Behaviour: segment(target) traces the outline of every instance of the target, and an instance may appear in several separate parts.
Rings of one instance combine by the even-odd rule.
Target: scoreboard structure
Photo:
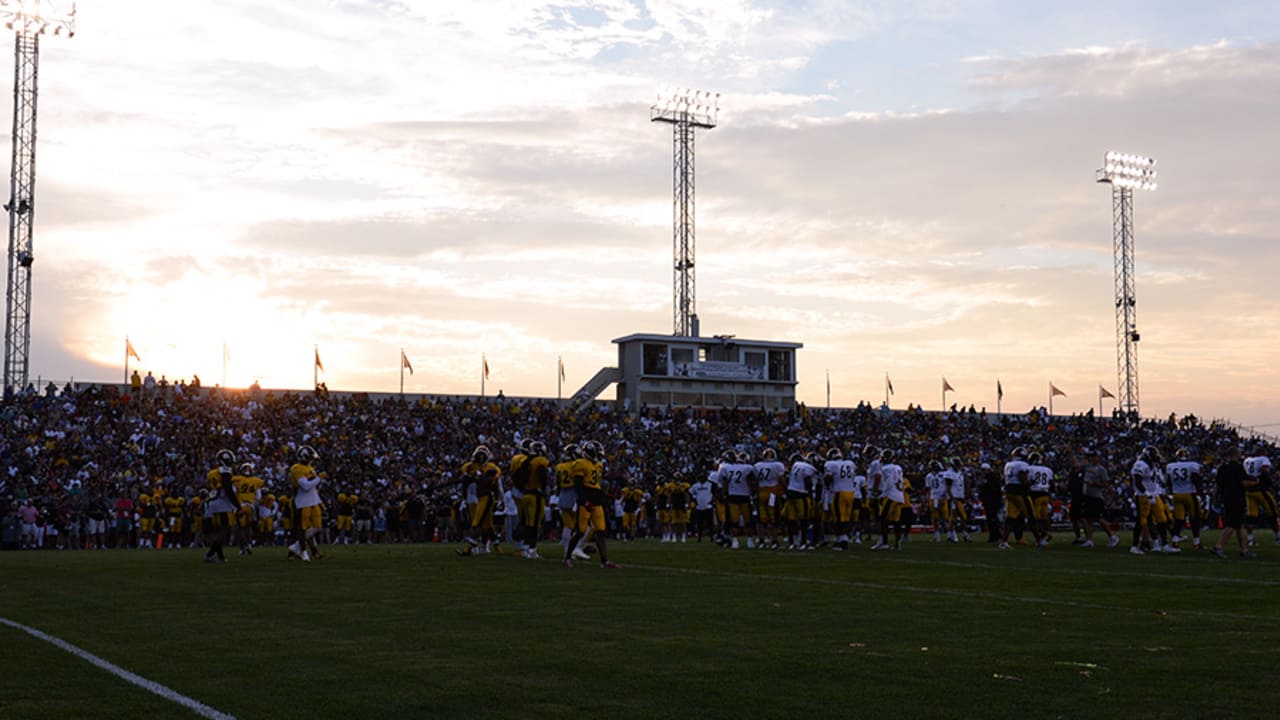
[[[709,337],[651,334],[632,334],[612,340],[618,347],[618,367],[612,376],[617,388],[617,402],[622,409],[635,413],[645,406],[699,408],[736,408],[778,412],[794,408],[797,371],[796,354],[802,343],[740,339],[729,335]]]

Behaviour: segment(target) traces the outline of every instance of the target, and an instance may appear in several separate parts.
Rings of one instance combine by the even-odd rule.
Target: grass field
[[[917,538],[899,553],[727,551],[712,545],[669,545],[650,541],[610,547],[622,571],[492,556],[457,558],[450,546],[345,546],[320,563],[287,562],[277,548],[207,566],[195,550],[0,553],[0,617],[43,631],[237,718],[530,718],[926,717],[931,718],[1237,718],[1273,716],[1280,694],[1273,677],[1280,657],[1280,553],[1267,539],[1260,560],[1223,562],[1203,554],[1131,557],[1122,548],[1084,550],[1065,545],[1000,553],[986,545],[936,545]],[[194,717],[193,713],[12,627],[0,625],[0,718]]]

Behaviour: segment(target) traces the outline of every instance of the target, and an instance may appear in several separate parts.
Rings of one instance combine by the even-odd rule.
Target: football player
[[[949,521],[950,527],[948,539],[951,542],[959,542],[958,532],[962,537],[965,543],[971,542],[968,531],[968,514],[965,508],[966,492],[966,483],[960,459],[956,457],[951,460],[950,467],[942,471],[941,475],[947,494],[945,515]]]
[[[546,488],[550,477],[550,463],[547,457],[545,444],[539,441],[531,441],[528,445],[528,450],[525,462],[521,464],[521,473],[520,478],[513,477],[513,483],[521,494],[518,500],[518,526],[523,535],[524,549],[521,556],[531,559],[541,559],[537,547],[545,505]]]
[[[1044,462],[1042,454],[1034,451],[1028,456],[1027,476],[1028,503],[1033,530],[1039,547],[1046,547],[1050,541],[1050,494],[1054,473]]]
[[[205,528],[202,534],[209,548],[204,558],[206,562],[227,562],[222,548],[227,541],[238,504],[232,480],[235,457],[233,451],[222,449],[215,454],[216,467],[212,468],[206,475],[206,483],[210,498],[204,505]]]
[[[1276,544],[1280,544],[1280,511],[1273,493],[1274,483],[1271,459],[1259,452],[1247,458],[1243,462],[1246,474],[1257,483],[1248,487],[1246,494],[1246,527],[1248,531],[1248,546],[1256,545],[1252,530],[1257,526],[1264,515],[1268,517],[1273,530]]]
[[[1156,552],[1177,553],[1180,549],[1168,542],[1168,516],[1164,498],[1163,474],[1160,468],[1163,464],[1158,450],[1152,446],[1145,446],[1130,471],[1137,505],[1137,522],[1135,526],[1135,541],[1129,550],[1132,555],[1144,554],[1143,548],[1150,546]]]
[[[1173,512],[1174,530],[1170,541],[1177,544],[1183,541],[1182,528],[1189,524],[1195,549],[1201,547],[1202,510],[1199,496],[1202,491],[1202,467],[1200,463],[1191,460],[1191,452],[1183,447],[1176,452],[1175,461],[1168,464],[1164,470],[1170,482],[1173,499]]]
[[[492,454],[485,445],[480,445],[475,448],[469,461],[462,466],[461,473],[475,488],[475,504],[470,519],[470,528],[466,538],[467,545],[457,551],[459,555],[475,555],[483,543],[485,553],[494,549],[496,537],[493,522],[499,483],[500,470],[496,464],[492,462]],[[500,546],[495,549],[501,553]]]
[[[573,553],[589,530],[595,533],[601,568],[618,569],[618,565],[608,560],[607,551],[607,530],[604,504],[608,500],[602,485],[603,471],[603,448],[598,442],[589,440],[581,443],[582,457],[575,461],[571,469],[578,502],[577,525],[563,560],[565,567],[573,568]]]
[[[903,468],[895,462],[895,452],[887,449],[881,452],[879,472],[882,495],[881,504],[880,523],[881,541],[871,550],[883,550],[887,549],[900,550],[902,541],[909,527],[902,521],[903,510],[907,504],[906,490],[907,484]],[[888,543],[891,529],[894,537],[893,544]]]
[[[779,484],[786,471],[784,464],[777,460],[776,452],[770,448],[762,451],[762,459],[753,465],[753,470],[757,487],[758,539],[759,547],[764,548],[767,539],[769,547],[774,549],[778,548],[779,524],[779,511],[782,499],[779,495]]]
[[[558,488],[557,503],[561,513],[562,531],[561,543],[564,548],[565,552],[570,552],[569,543],[577,523],[577,494],[573,478],[573,466],[580,455],[580,447],[576,444],[571,444],[564,447],[563,452],[563,460],[554,466],[554,472]]]
[[[687,542],[691,500],[689,492],[691,485],[681,472],[676,472],[668,488],[668,497],[671,509],[671,514],[673,541]]]
[[[740,537],[746,535],[747,548],[754,548],[754,539],[755,531],[751,508],[752,484],[755,480],[754,469],[746,452],[733,453],[731,462],[722,462],[718,470],[719,480],[727,495],[727,523],[731,539],[729,547],[737,550],[740,546]]]
[[[855,496],[856,490],[856,454],[846,459],[838,448],[833,448],[828,451],[826,461],[823,468],[831,493],[832,515],[834,523],[834,530],[837,535],[833,549],[840,552],[848,549],[854,524],[856,520]]]
[[[312,558],[321,558],[315,538],[322,532],[322,503],[318,487],[323,481],[312,465],[318,460],[318,453],[310,445],[302,445],[297,452],[297,462],[290,467],[288,475],[290,484],[294,490],[293,505],[293,530],[296,541],[288,547],[291,554],[309,562]]]
[[[947,526],[949,498],[948,491],[942,474],[944,470],[943,464],[935,459],[929,461],[927,465],[927,472],[924,482],[928,498],[931,518],[934,526],[934,535],[933,542],[943,542],[943,533]]]
[[[1028,464],[1026,460],[1028,454],[1026,448],[1018,447],[1013,450],[1011,458],[1004,466],[1003,471],[1006,513],[1006,520],[1002,532],[1002,539],[997,548],[1009,550],[1009,534],[1012,529],[1017,541],[1021,542],[1024,527],[1031,516],[1027,484]]]
[[[810,548],[805,535],[810,511],[810,500],[817,471],[816,467],[802,454],[796,453],[791,456],[791,465],[786,488],[786,498],[783,510],[783,518],[786,524],[790,541],[789,549],[797,550]]]
[[[252,537],[255,526],[256,507],[264,483],[262,479],[254,474],[254,464],[245,461],[239,465],[232,481],[236,489],[238,507],[235,526],[232,531],[234,543],[239,547],[240,555],[252,555]]]

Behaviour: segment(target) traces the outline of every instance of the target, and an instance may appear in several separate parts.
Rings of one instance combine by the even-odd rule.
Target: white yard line
[[[906,592],[1020,603],[1049,605],[1140,614],[1155,614],[1157,609],[1119,606],[1082,602],[1065,599],[1018,595],[1009,593],[984,592],[898,584],[784,575],[715,571],[665,566],[626,564],[624,568],[671,573],[773,581],[787,583],[812,584],[900,592]],[[1170,615],[1186,615],[1199,617],[1272,622],[1280,622],[1280,616],[1193,610],[1159,610],[1158,612]]]
[[[1005,566],[992,564],[891,557],[880,556],[877,560],[897,563],[992,569],[1077,575],[1093,575],[1198,581],[1214,583],[1253,585],[1268,587],[1280,586],[1280,581],[1260,579],[1147,572],[1078,569],[1074,568],[1054,567]]]
[[[235,720],[234,716],[224,713],[177,692],[167,687],[124,669],[63,640],[31,627],[0,617],[0,624],[14,628],[53,645],[78,657],[124,680],[170,701],[188,708],[199,716],[213,720]]]

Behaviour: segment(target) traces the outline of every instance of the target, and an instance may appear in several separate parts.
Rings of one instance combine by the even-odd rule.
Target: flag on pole
[[[1066,393],[1054,386],[1051,381],[1050,385],[1051,393],[1051,397],[1057,396],[1061,396],[1066,397]]]
[[[487,380],[489,377],[490,371],[487,362],[487,357],[482,354],[482,358],[483,376]]]
[[[891,380],[886,373],[886,385],[888,393],[891,395],[895,394],[894,388],[892,384]]]
[[[140,362],[140,358],[134,347],[132,345],[130,340],[126,336],[126,350],[127,356],[132,358]]]
[[[944,393],[949,392],[954,392],[955,390],[948,382],[944,376],[942,380],[943,391]]]
[[[1115,399],[1116,396],[1111,393],[1110,391],[1106,390],[1103,386],[1099,385],[1099,398],[1110,398]]]
[[[1003,391],[1001,383],[998,379],[997,381],[997,394],[998,400],[1002,400],[1003,396]]]
[[[566,377],[565,367],[562,358],[558,358],[559,370],[559,376],[561,381],[565,381]]]
[[[318,352],[318,346],[315,350],[315,355],[314,362],[315,368],[321,371],[324,371],[324,367]]]
[[[402,368],[408,370],[411,376],[414,372],[414,371],[412,366],[403,349],[402,350]]]

